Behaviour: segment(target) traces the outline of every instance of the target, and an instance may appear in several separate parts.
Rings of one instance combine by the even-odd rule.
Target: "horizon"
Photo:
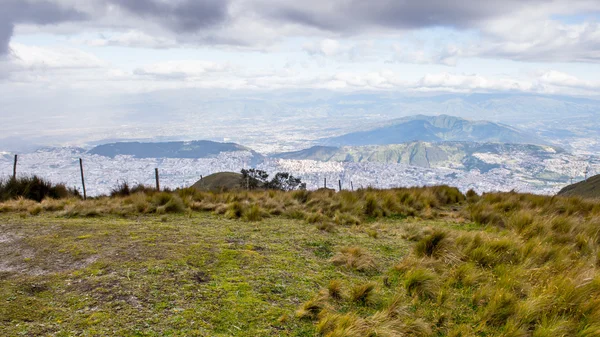
[[[56,167],[70,167],[75,152],[63,147],[80,147],[88,151],[98,145],[119,142],[160,142],[204,140],[239,144],[266,155],[308,149],[294,157],[279,160],[272,170],[285,167],[316,182],[318,171],[325,174],[386,175],[420,184],[432,184],[429,173],[445,177],[447,170],[456,171],[463,187],[474,185],[483,190],[513,186],[532,191],[554,191],[598,162],[600,139],[600,2],[587,0],[465,1],[450,3],[441,0],[407,1],[375,0],[369,2],[342,0],[296,2],[269,0],[4,0],[0,23],[0,169],[7,174],[13,169],[6,152],[23,154],[26,172],[40,172],[60,180]],[[205,148],[191,161],[181,165],[201,165],[187,171],[205,175],[222,167],[238,170],[248,165],[234,153],[226,156]],[[455,116],[468,122],[413,122],[389,127],[403,118],[415,116]],[[416,149],[413,157],[389,148],[408,146],[412,140],[437,143],[428,148]],[[134,159],[129,168],[131,175],[145,175],[150,161]],[[313,145],[345,146],[344,150],[326,155],[309,151]],[[477,143],[522,144],[523,148],[507,147],[509,153],[476,145]],[[548,145],[565,149],[564,154],[533,150],[524,144]],[[465,148],[444,147],[445,140],[473,143]],[[105,188],[112,175],[98,171],[99,188]],[[316,158],[318,169],[293,163]],[[365,177],[365,183],[388,185],[397,183]],[[481,128],[471,121],[497,122]],[[112,167],[108,159],[98,161],[98,167]],[[149,156],[175,155],[157,150]],[[163,161],[159,158],[151,164],[159,167]],[[46,149],[38,157],[32,150]],[[169,169],[181,170],[174,161]],[[216,164],[211,155],[224,160]]]
[[[371,1],[367,7],[360,1],[337,0],[297,4],[291,1],[251,0],[184,0],[167,2],[162,0],[96,0],[83,2],[72,0],[4,0],[0,29],[0,98],[3,142],[43,145],[82,144],[110,139],[149,139],[152,128],[159,128],[157,137],[178,137],[182,140],[228,138],[226,131],[203,138],[204,129],[186,130],[182,127],[229,113],[222,107],[203,103],[217,97],[224,100],[246,99],[267,102],[300,101],[305,97],[364,94],[388,97],[423,97],[486,95],[529,95],[561,99],[600,99],[600,64],[600,4],[593,1],[511,1],[500,3],[463,1],[451,4],[435,0],[415,2]],[[265,106],[242,113],[250,127],[264,117]],[[310,109],[298,109],[297,114],[310,116]],[[420,113],[440,114],[432,107]],[[455,116],[469,117],[459,110]]]

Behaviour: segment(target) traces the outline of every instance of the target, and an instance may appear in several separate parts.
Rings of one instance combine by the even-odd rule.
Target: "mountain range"
[[[501,163],[492,163],[480,159],[481,154],[497,156],[501,156],[512,153],[525,154],[540,161],[564,152],[561,148],[549,146],[526,144],[489,143],[463,142],[429,142],[418,141],[401,144],[335,147],[317,146],[303,150],[272,155],[276,158],[299,160],[312,160],[328,162],[352,162],[359,163],[366,162],[389,163],[398,163],[422,167],[435,167],[439,166],[461,168],[466,170],[477,169],[482,172],[486,172],[492,169],[501,167]]]
[[[390,121],[371,129],[354,132],[331,138],[321,140],[322,145],[343,146],[352,146],[398,144],[407,142],[420,141],[432,142],[453,141],[487,142],[506,143],[545,144],[547,143],[535,136],[508,125],[486,121],[472,121],[448,115],[431,116],[421,115],[416,115]]]

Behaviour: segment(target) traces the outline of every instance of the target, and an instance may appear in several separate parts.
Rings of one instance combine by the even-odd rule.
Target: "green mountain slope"
[[[284,159],[293,159],[297,160],[304,159],[322,161],[356,162],[398,163],[423,167],[450,166],[462,165],[466,169],[478,169],[482,171],[487,171],[500,165],[486,163],[478,158],[480,153],[498,155],[514,152],[525,152],[541,160],[562,151],[558,148],[546,146],[519,144],[484,143],[464,142],[424,142],[418,141],[400,144],[360,146],[328,147],[318,146],[299,151],[277,154],[272,157]]]
[[[369,130],[355,132],[336,137],[325,139],[321,142],[325,145],[344,146],[376,145],[395,144],[414,141],[440,142],[445,141],[462,141],[485,142],[540,144],[546,144],[541,139],[513,127],[507,125],[485,121],[473,121],[446,115],[433,116],[417,115],[394,120],[385,124]]]
[[[579,196],[587,198],[600,198],[600,175],[596,175],[585,180],[565,187],[557,193],[558,195],[565,196]]]
[[[242,176],[240,173],[228,172],[219,172],[205,177],[195,183],[192,187],[202,191],[214,191],[231,190],[238,189],[240,186]]]

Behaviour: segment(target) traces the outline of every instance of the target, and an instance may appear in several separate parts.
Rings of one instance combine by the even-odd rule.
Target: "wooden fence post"
[[[17,163],[18,159],[18,155],[16,153],[14,157],[13,174],[13,179],[16,180]]]
[[[341,193],[342,189],[342,185],[341,180],[338,180],[339,184],[339,190]]]
[[[327,188],[327,181],[325,176],[324,181],[324,188]]]
[[[159,191],[160,191],[159,174],[158,168],[155,168],[155,174],[156,186],[156,190]]]
[[[80,168],[81,176],[83,191],[83,199],[85,200],[87,199],[85,183],[84,176],[84,172],[83,167],[82,158],[79,158]]]
[[[351,190],[354,191],[353,187],[353,183],[351,180],[350,185],[351,183]]]

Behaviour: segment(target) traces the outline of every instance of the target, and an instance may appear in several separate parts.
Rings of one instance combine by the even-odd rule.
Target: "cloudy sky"
[[[0,0],[0,89],[4,94],[19,97],[74,92],[104,93],[145,92],[161,89],[197,88],[249,89],[323,88],[341,90],[398,90],[407,91],[488,92],[502,91],[595,96],[600,88],[600,0],[457,0],[369,0],[39,0]]]

